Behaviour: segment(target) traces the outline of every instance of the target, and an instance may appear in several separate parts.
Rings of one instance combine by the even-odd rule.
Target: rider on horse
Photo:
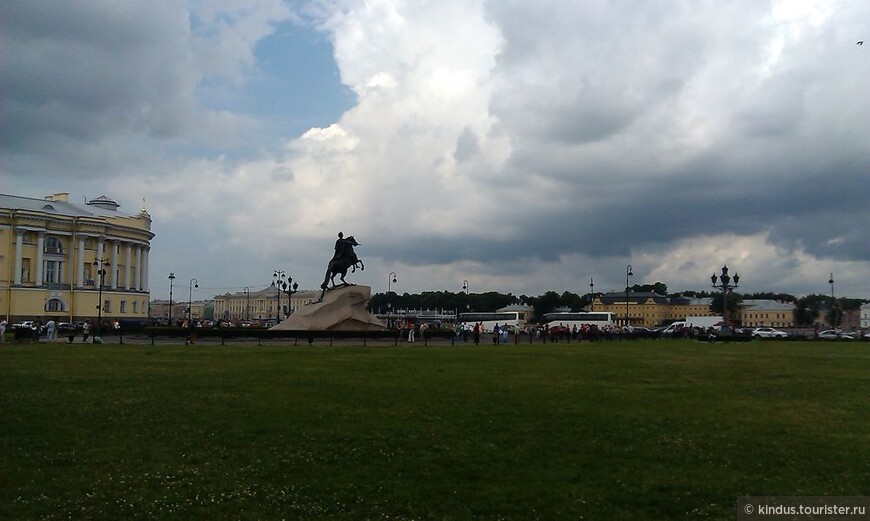
[[[337,240],[335,244],[333,258],[329,261],[324,280],[322,286],[321,301],[330,280],[335,287],[334,277],[339,274],[343,286],[351,285],[345,281],[345,276],[349,267],[355,272],[358,264],[364,271],[364,265],[352,248],[359,245],[353,236],[345,238],[342,232],[339,232]]]

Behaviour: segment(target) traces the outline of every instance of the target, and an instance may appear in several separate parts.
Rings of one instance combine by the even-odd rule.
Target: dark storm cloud
[[[190,87],[195,80],[179,59],[167,60],[167,55],[184,52],[183,39],[186,35],[185,12],[157,2],[117,9],[97,1],[71,2],[17,2],[4,7],[3,28],[4,61],[0,86],[4,94],[1,117],[4,137],[0,145],[6,153],[52,153],[51,142],[74,144],[90,143],[120,132],[143,132],[158,136],[172,136],[184,127],[191,111]]]

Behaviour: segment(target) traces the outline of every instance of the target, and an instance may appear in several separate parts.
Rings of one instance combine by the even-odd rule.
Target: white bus
[[[522,329],[527,324],[527,312],[523,311],[506,311],[502,312],[476,312],[460,313],[459,321],[468,324],[469,327],[473,327],[477,323],[481,323],[482,327],[482,332],[492,332],[497,323],[502,329],[506,325],[510,327],[509,331],[516,331],[517,328]]]
[[[605,326],[612,326],[614,323],[615,313],[609,312],[555,312],[544,314],[543,318],[549,329],[554,327],[563,326],[570,330],[576,325],[578,329],[584,324],[595,325],[601,328]]]

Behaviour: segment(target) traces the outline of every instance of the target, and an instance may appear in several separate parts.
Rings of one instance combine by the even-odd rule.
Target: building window
[[[138,303],[137,301],[133,301],[132,304],[132,311],[133,313],[137,313]]]
[[[93,268],[92,263],[88,262],[83,262],[83,270],[84,284],[87,286],[91,286],[95,285],[93,278]]]
[[[21,279],[22,283],[27,283],[31,282],[30,277],[31,270],[30,269],[30,263],[31,259],[27,258],[22,258],[21,267]]]
[[[126,311],[126,301],[121,300],[119,305],[120,307],[119,312],[121,313],[125,313]]]
[[[111,301],[109,300],[105,300],[104,303],[103,312],[105,312],[107,313],[111,311]]]
[[[84,243],[86,251],[87,250],[96,250],[96,243],[95,239],[89,238],[87,239],[86,239]]]
[[[54,237],[47,237],[44,243],[44,253],[49,254],[54,254],[63,255],[63,246],[61,242],[58,238]]]
[[[43,284],[59,284],[63,281],[61,279],[62,273],[62,261],[52,260],[45,260],[44,265]]]
[[[63,302],[59,299],[51,299],[46,302],[45,311],[56,312],[60,312],[64,311]]]

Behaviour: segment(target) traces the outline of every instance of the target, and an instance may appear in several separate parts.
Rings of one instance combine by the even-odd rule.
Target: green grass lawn
[[[870,344],[761,342],[715,346],[679,340],[620,343],[486,347],[162,347],[119,345],[0,346],[0,519],[625,519],[735,519],[735,498],[742,495],[868,495],[870,484]]]

